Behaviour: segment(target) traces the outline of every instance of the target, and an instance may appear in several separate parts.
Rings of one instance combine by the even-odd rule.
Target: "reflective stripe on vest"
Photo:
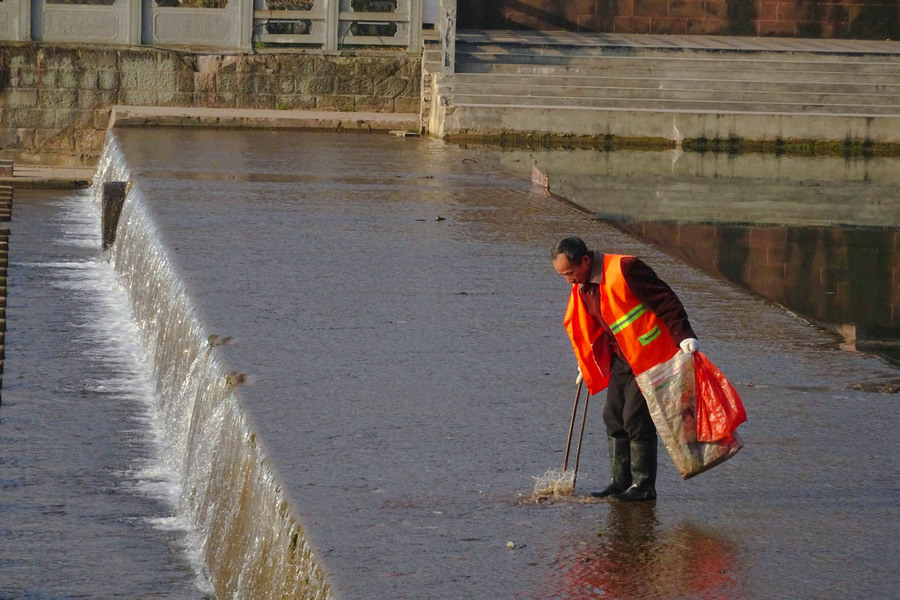
[[[615,335],[632,323],[643,314],[646,310],[641,303],[625,315],[610,325],[611,330]]]

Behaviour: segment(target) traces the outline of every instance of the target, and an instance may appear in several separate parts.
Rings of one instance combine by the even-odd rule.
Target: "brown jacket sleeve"
[[[622,270],[627,284],[632,293],[648,308],[652,311],[669,330],[676,345],[688,338],[697,338],[689,322],[685,309],[675,293],[649,266],[638,258],[628,257],[622,260]]]

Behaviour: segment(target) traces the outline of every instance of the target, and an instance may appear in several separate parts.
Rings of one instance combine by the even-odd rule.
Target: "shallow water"
[[[188,559],[191,551],[184,531],[175,520],[170,498],[176,487],[158,461],[152,409],[152,386],[141,363],[136,331],[109,264],[101,259],[99,248],[99,211],[87,192],[17,191],[10,243],[8,326],[3,396],[0,408],[0,598],[31,599],[96,598],[209,598]]]
[[[898,562],[897,397],[851,390],[853,382],[895,380],[899,372],[878,359],[837,351],[832,335],[765,301],[584,215],[521,180],[491,170],[480,155],[429,140],[308,133],[125,129],[117,134],[169,256],[209,333],[234,337],[222,350],[229,368],[248,376],[238,393],[259,440],[293,505],[338,598],[733,598],[890,596],[895,587],[891,568]],[[574,387],[575,362],[560,322],[568,290],[549,265],[549,245],[567,234],[579,234],[605,251],[639,254],[680,293],[707,353],[739,387],[750,419],[741,429],[747,446],[733,460],[684,483],[666,456],[660,455],[659,502],[633,506],[591,501],[583,494],[608,478],[599,399],[592,401],[575,496],[539,503],[529,502],[535,477],[562,465]],[[152,455],[145,427],[140,429],[140,452],[122,460],[126,472]],[[194,582],[184,571],[182,583],[158,585],[157,592],[177,597]],[[98,536],[97,544],[136,544],[124,533]],[[47,559],[32,567],[49,578],[55,565]],[[163,517],[167,505],[135,495]],[[6,403],[0,410],[0,437],[10,417]],[[146,576],[166,573],[167,567],[151,562]],[[76,554],[85,565],[100,553],[89,550]],[[90,484],[93,470],[74,477],[78,485]],[[99,438],[92,446],[103,449],[121,441]],[[166,550],[171,561],[186,566],[183,554]],[[55,497],[51,476],[42,496]],[[131,374],[135,363],[126,361],[118,369]],[[44,371],[58,367],[38,357]],[[116,514],[120,505],[96,511]],[[18,291],[11,290],[11,317]]]
[[[848,158],[666,152],[633,152],[484,150],[481,156],[518,177],[530,178],[534,164],[552,191],[612,223],[709,272],[718,274],[839,334],[843,349],[875,353],[900,364],[900,199],[900,160],[894,157]]]
[[[877,360],[833,351],[831,336],[784,311],[586,217],[529,185],[485,169],[479,157],[432,141],[315,134],[161,131],[122,132],[119,136],[129,163],[136,165],[150,211],[209,332],[236,338],[223,354],[234,369],[249,376],[240,394],[339,597],[398,598],[519,597],[576,596],[602,584],[635,597],[760,597],[875,593],[892,589],[886,568],[897,558],[891,525],[873,532],[866,523],[889,523],[897,508],[894,397],[849,391],[853,381],[897,377],[897,372]],[[561,464],[573,388],[571,350],[559,323],[568,290],[548,265],[548,248],[559,236],[577,232],[609,251],[641,254],[681,293],[709,355],[740,385],[751,417],[744,429],[747,447],[736,459],[695,480],[682,483],[663,458],[659,484],[661,501],[652,509],[572,502],[523,505],[535,477]],[[605,446],[595,401],[579,475],[579,489],[586,491],[606,478]],[[698,580],[685,557],[704,552],[724,562]],[[655,575],[636,572],[631,550],[649,556]]]

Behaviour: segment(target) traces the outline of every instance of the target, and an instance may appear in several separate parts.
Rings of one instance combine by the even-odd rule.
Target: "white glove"
[[[680,343],[680,347],[683,352],[690,354],[692,354],[700,349],[699,341],[695,338],[686,338]]]
[[[583,380],[583,376],[580,370],[579,368],[578,373],[575,383],[577,385],[581,384]]]

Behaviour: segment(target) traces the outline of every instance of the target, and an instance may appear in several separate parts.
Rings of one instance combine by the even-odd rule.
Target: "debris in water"
[[[401,130],[391,130],[389,133],[392,135],[399,137],[419,137],[420,133],[415,131]]]
[[[246,374],[232,371],[225,375],[226,382],[229,386],[234,387],[242,385],[246,382],[247,378]]]
[[[512,541],[508,541],[506,545],[508,549],[514,549],[516,548],[516,544]]]
[[[442,221],[446,220],[445,217],[439,215],[433,220],[438,221]]]
[[[207,341],[209,346],[214,347],[227,344],[231,340],[230,336],[223,337],[216,334],[213,334],[208,337]]]
[[[535,480],[533,491],[533,495],[539,499],[543,498],[558,497],[571,494],[574,490],[574,471],[562,471],[551,469],[541,476],[532,478]]]
[[[892,382],[859,382],[851,385],[850,388],[854,390],[873,393],[892,394],[900,392],[900,385]]]

